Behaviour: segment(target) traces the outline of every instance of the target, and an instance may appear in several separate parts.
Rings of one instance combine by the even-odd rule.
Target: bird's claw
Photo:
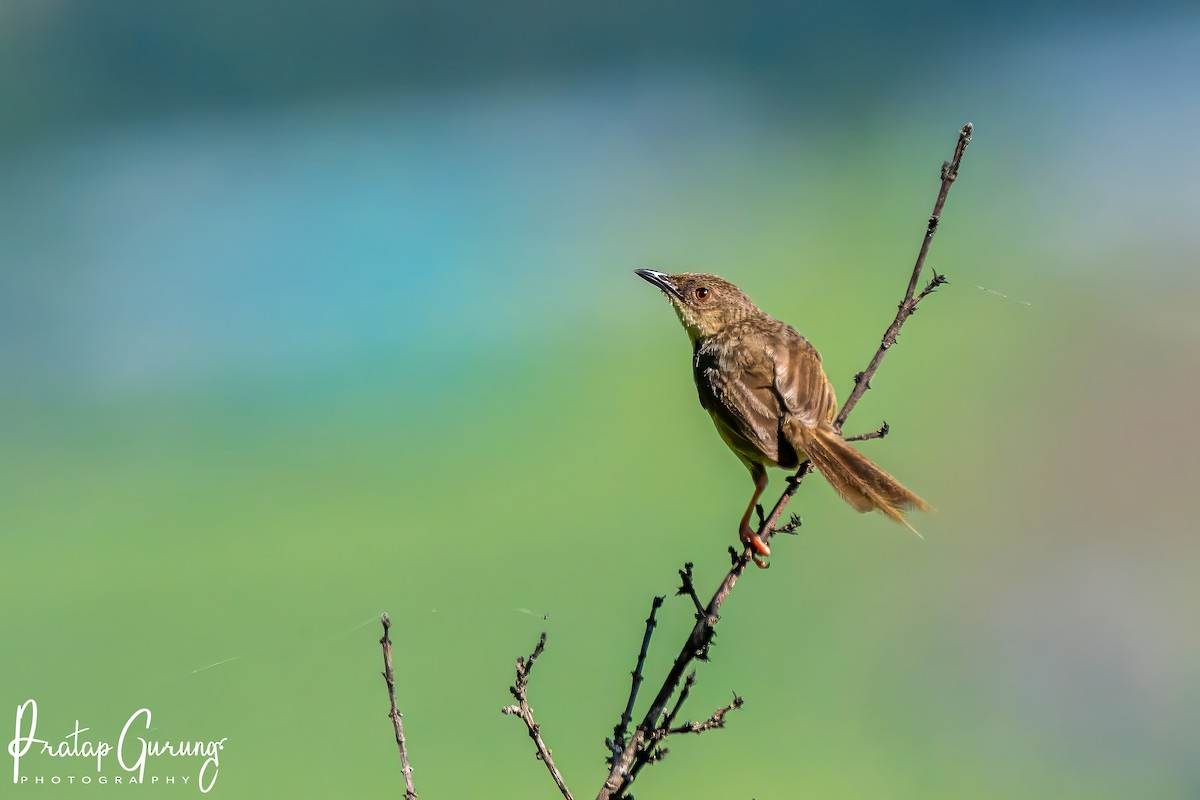
[[[771,554],[770,548],[757,532],[746,526],[740,532],[740,538],[743,544],[751,549],[751,557],[757,567],[765,569],[769,567],[769,562],[762,557],[769,557]]]

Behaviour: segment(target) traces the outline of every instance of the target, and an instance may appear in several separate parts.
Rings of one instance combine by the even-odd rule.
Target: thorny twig
[[[845,437],[845,441],[850,442],[864,441],[876,439],[881,439],[887,436],[890,431],[890,426],[885,420],[877,430],[849,437]]]
[[[935,272],[930,282],[919,295],[914,296],[930,246],[939,224],[942,211],[950,189],[958,174],[962,159],[973,135],[973,124],[967,123],[960,131],[951,161],[943,163],[941,171],[941,184],[904,297],[899,305],[896,316],[883,335],[880,346],[864,371],[855,376],[855,386],[835,420],[835,426],[840,431],[849,414],[870,387],[870,381],[878,369],[886,353],[895,342],[902,326],[915,310],[918,303],[947,281],[945,277]]]
[[[545,744],[540,733],[540,726],[535,722],[532,711],[528,703],[526,691],[529,675],[536,660],[544,650],[547,635],[543,631],[536,646],[528,658],[518,657],[516,664],[516,679],[509,691],[518,702],[502,709],[502,713],[520,717],[526,724],[530,738],[534,741],[537,751],[537,758],[545,764],[565,800],[574,800],[562,776],[553,761],[551,751]]]
[[[789,522],[772,530],[773,534],[787,533],[788,534],[795,534],[798,529],[802,524],[802,520],[798,515],[793,513],[790,518]]]
[[[664,716],[662,724],[658,728],[659,731],[667,731],[671,728],[690,692],[696,681],[696,670],[692,669],[688,674],[672,709]]]
[[[718,709],[705,720],[696,722],[686,722],[675,727],[674,722],[696,681],[696,670],[689,672],[671,709],[663,718],[662,723],[647,736],[647,746],[639,751],[630,770],[630,778],[616,797],[621,798],[627,797],[628,790],[644,766],[661,761],[670,751],[662,744],[668,735],[690,733],[697,734],[724,727],[725,717],[730,711],[741,708],[744,703],[743,698],[735,694],[731,703]]]
[[[382,674],[387,685],[390,704],[389,716],[393,721],[395,737],[400,756],[405,784],[405,800],[416,800],[418,796],[413,783],[413,772],[408,756],[402,722],[402,716],[397,707],[391,648],[392,643],[389,636],[391,621],[389,615],[385,613],[381,617],[383,632],[380,642],[382,648],[385,668]]]
[[[643,669],[651,637],[656,626],[656,613],[666,599],[662,596],[657,596],[653,599],[650,613],[645,622],[646,626],[642,643],[635,668],[631,674],[631,687],[626,706],[619,722],[614,728],[614,738],[605,741],[611,752],[610,761],[620,755],[625,745],[627,736],[628,726],[632,720],[633,709],[635,704],[638,691],[643,679]]]
[[[735,694],[731,703],[718,709],[705,720],[697,722],[686,722],[679,726],[670,728],[664,732],[672,734],[685,733],[701,733],[705,731],[724,727],[724,719],[726,714],[733,710],[741,708],[745,700],[740,696]]]
[[[635,730],[619,757],[612,759],[610,772],[596,799],[605,800],[623,795],[637,776],[632,767],[660,759],[663,751],[655,747],[660,717],[691,662],[706,652],[719,617],[718,612],[751,560],[752,551],[748,546],[739,554],[730,547],[733,564],[694,626],[642,722]],[[867,390],[886,353],[896,341],[901,328],[915,310],[918,303],[946,282],[945,277],[936,273],[920,294],[916,291],[932,239],[937,229],[944,204],[950,188],[957,177],[965,150],[972,138],[973,126],[968,122],[960,131],[952,159],[942,164],[940,189],[903,299],[900,303],[895,317],[883,335],[880,345],[865,370],[855,375],[855,386],[835,420],[835,425],[840,431],[851,412]],[[757,535],[766,542],[777,530],[776,524],[812,466],[806,461],[800,465],[768,516],[761,517]]]
[[[681,580],[681,584],[676,593],[677,596],[687,595],[692,600],[697,616],[704,614],[705,609],[698,596],[695,589],[693,579],[693,562],[687,562],[679,572]]]

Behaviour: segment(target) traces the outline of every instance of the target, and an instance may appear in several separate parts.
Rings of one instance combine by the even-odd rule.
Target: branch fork
[[[516,677],[514,682],[509,691],[518,703],[502,708],[501,713],[519,717],[526,725],[529,735],[536,747],[536,758],[544,763],[565,800],[573,800],[572,795],[553,760],[551,751],[546,745],[541,735],[540,725],[534,719],[532,710],[529,705],[526,691],[530,674],[534,664],[544,650],[547,633],[543,632],[529,658],[518,657],[516,663]]]
[[[610,759],[610,772],[596,800],[624,797],[643,765],[661,759],[666,750],[655,746],[664,736],[659,719],[690,663],[701,654],[707,655],[707,645],[712,639],[720,608],[751,561],[753,553],[749,546],[740,553],[730,547],[731,567],[702,614],[697,613],[697,621],[641,725],[637,727],[619,757]],[[952,160],[943,163],[940,173],[941,185],[903,298],[898,305],[895,317],[882,336],[878,348],[865,369],[854,376],[854,387],[834,421],[835,428],[840,431],[854,408],[871,386],[871,382],[888,350],[895,344],[901,329],[921,301],[949,281],[935,271],[933,277],[918,295],[917,290],[930,245],[937,229],[949,189],[957,177],[963,156],[973,134],[973,127],[969,122],[960,130]],[[765,542],[778,532],[793,532],[799,524],[799,517],[782,526],[777,523],[812,466],[805,460],[788,480],[788,485],[765,519],[760,509],[758,535]],[[742,704],[736,696],[735,701],[727,710],[715,712],[705,730],[722,726],[725,714]],[[673,713],[677,712],[694,681],[693,672],[683,684]],[[883,438],[890,430],[885,422],[877,431],[852,438],[859,440]],[[685,568],[690,581],[690,569]],[[694,723],[701,728],[706,723]]]
[[[630,732],[649,645],[664,598],[656,595],[651,606],[625,707],[610,739],[605,739],[610,770],[596,800],[629,798],[628,792],[641,769],[664,758],[668,751],[663,744],[671,734],[697,734],[725,727],[727,714],[743,706],[744,699],[734,693],[733,700],[701,721],[674,723],[696,682],[696,669],[688,669],[694,660],[707,661],[721,607],[754,556],[749,545],[740,552],[733,547],[728,548],[732,565],[706,606],[696,592],[691,561],[678,571],[681,582],[676,594],[689,597],[695,612],[695,623],[641,722]],[[932,278],[918,294],[916,288],[950,188],[957,177],[965,151],[974,133],[970,122],[961,128],[952,159],[942,164],[940,189],[904,296],[866,369],[854,375],[854,387],[833,423],[840,432],[850,414],[867,390],[887,351],[894,345],[904,324],[924,299],[949,282],[934,270]],[[509,689],[516,703],[502,708],[501,712],[522,719],[535,746],[537,759],[543,762],[565,800],[574,800],[543,739],[526,694],[532,667],[544,650],[547,635],[543,632],[529,657],[517,657],[514,683]],[[802,522],[795,513],[784,526],[777,523],[812,467],[807,460],[787,480],[787,485],[768,516],[758,506],[758,537],[767,542],[776,533],[794,533]],[[416,800],[400,713],[397,709],[389,632],[391,619],[384,613],[382,644],[391,717],[406,786],[405,800]],[[885,437],[890,430],[886,421],[877,430],[850,437],[846,441],[863,441]]]

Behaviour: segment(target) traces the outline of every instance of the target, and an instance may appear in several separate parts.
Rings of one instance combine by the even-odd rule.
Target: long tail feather
[[[804,427],[792,419],[785,425],[785,431],[797,451],[802,451],[842,498],[860,512],[877,511],[921,536],[907,521],[905,512],[912,509],[928,512],[931,506],[907,489],[890,474],[875,464],[845,441],[831,426],[823,425],[815,429]]]

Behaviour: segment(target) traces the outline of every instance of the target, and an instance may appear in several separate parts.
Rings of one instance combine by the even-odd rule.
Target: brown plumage
[[[746,466],[755,482],[755,491],[739,526],[740,537],[760,555],[769,555],[769,549],[749,525],[750,516],[767,483],[766,466],[795,469],[808,458],[841,497],[859,512],[876,511],[906,526],[905,510],[930,510],[927,504],[846,442],[832,424],[837,412],[837,401],[816,349],[791,327],[763,313],[737,286],[708,273],[668,275],[650,270],[636,270],[638,275],[661,289],[673,305],[693,345],[693,373],[701,405],[708,411],[722,439]]]

